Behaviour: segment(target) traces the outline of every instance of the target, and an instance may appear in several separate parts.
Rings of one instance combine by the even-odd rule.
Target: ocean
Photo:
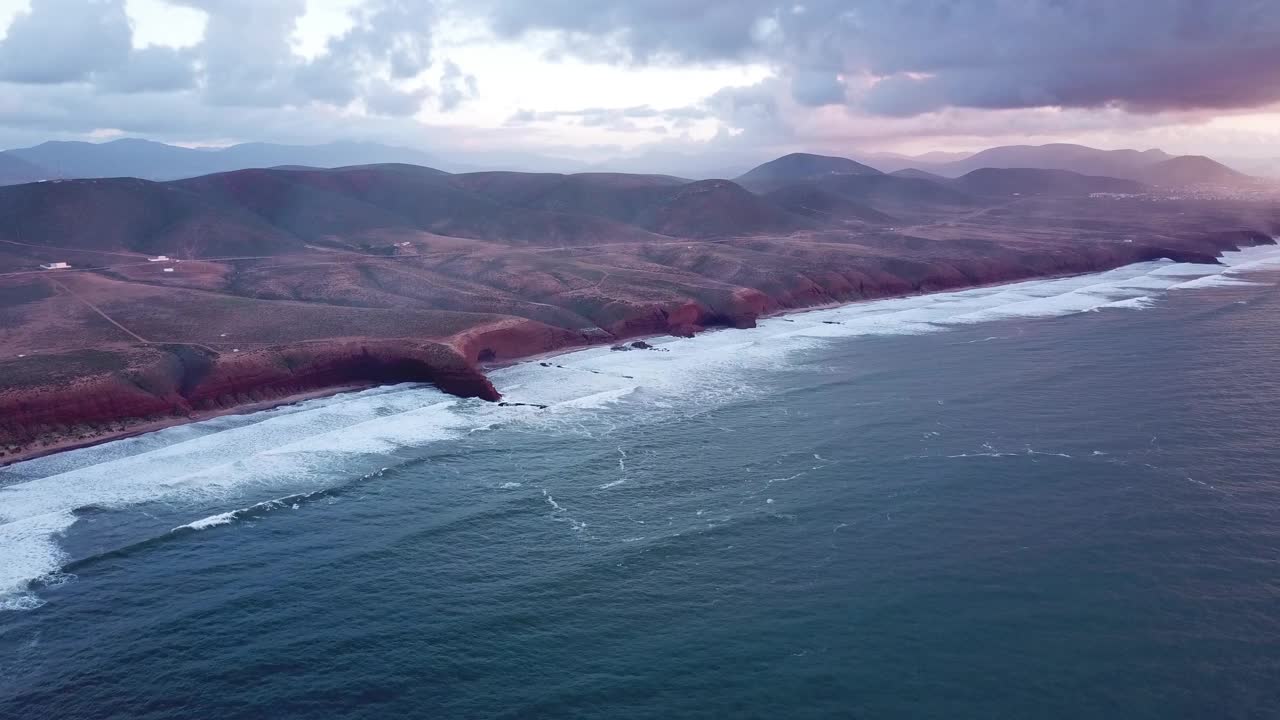
[[[654,349],[590,349],[497,369],[491,377],[513,407],[452,398],[426,386],[398,385],[211,420],[0,469],[0,717],[9,718],[1126,718],[1278,718],[1280,707],[1280,250],[1269,246],[1230,254],[1226,268],[1154,262],[1092,275],[858,304],[769,319],[756,328],[652,340]]]

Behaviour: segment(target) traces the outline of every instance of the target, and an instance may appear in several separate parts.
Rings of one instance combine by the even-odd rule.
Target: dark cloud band
[[[1184,109],[1236,109],[1280,100],[1280,5],[1273,0],[1147,0],[1139,3],[1096,0],[685,0],[638,2],[631,0],[482,0],[480,7],[496,31],[511,37],[538,30],[557,34],[562,50],[592,57],[646,63],[750,61],[770,63],[791,79],[793,98],[806,106],[847,102],[872,112],[893,116],[913,115],[950,106],[983,108],[1090,107],[1113,104],[1142,112]]]

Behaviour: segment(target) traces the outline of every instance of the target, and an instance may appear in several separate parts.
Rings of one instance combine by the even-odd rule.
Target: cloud
[[[418,138],[447,138],[468,148],[606,142],[629,148],[660,138],[662,147],[746,157],[802,149],[838,152],[860,144],[934,142],[970,147],[1008,139],[1170,138],[1186,147],[1209,119],[1280,104],[1280,14],[1271,0],[711,0],[151,0],[31,0],[6,31],[0,27],[0,138],[63,137],[106,129],[183,140],[367,138],[412,143]],[[679,68],[751,69],[757,85],[723,88],[686,107],[670,107],[708,91],[655,92],[651,76],[616,106],[619,92],[597,105],[591,83],[637,78],[660,66],[664,91],[680,83]],[[560,58],[590,69],[584,87],[548,93],[503,82],[503,43],[527,43],[517,57]],[[140,41],[130,22],[156,3],[197,10],[202,19],[178,48]],[[1261,129],[1254,144],[1274,141],[1280,131]]]
[[[295,83],[299,63],[289,43],[289,37],[298,19],[305,12],[305,0],[273,0],[267,3],[256,0],[171,0],[176,4],[202,11],[207,15],[203,40],[194,48],[202,65],[201,79],[205,98],[210,104],[255,107],[273,107],[302,102],[307,98]]]
[[[846,90],[838,75],[834,72],[819,70],[801,70],[791,80],[791,88],[792,96],[798,103],[808,106],[821,106],[844,103],[846,99]]]
[[[299,70],[299,88],[312,99],[344,105],[362,96],[369,106],[393,115],[409,115],[417,111],[429,93],[420,88],[404,89],[397,84],[414,79],[432,66],[433,28],[437,18],[434,3],[405,0],[372,0],[354,10],[352,28],[328,41],[325,53]]]
[[[440,109],[445,112],[449,112],[455,109],[465,101],[475,97],[478,93],[478,85],[475,76],[466,74],[453,61],[446,61],[443,73],[441,78]]]
[[[846,100],[838,76],[871,78],[875,81],[865,93],[848,93],[847,102],[871,112],[892,116],[909,116],[951,107],[1000,108],[1121,106],[1138,113],[1180,109],[1233,109],[1251,107],[1280,99],[1280,17],[1273,0],[1154,0],[1120,3],[1107,0],[764,0],[697,0],[639,3],[628,0],[486,0],[479,6],[497,33],[511,38],[546,31],[558,37],[558,50],[590,58],[632,62],[767,62],[790,80],[792,97],[806,105],[823,105]]]
[[[115,93],[168,92],[193,88],[196,80],[195,54],[188,49],[177,49],[159,46],[152,46],[132,51],[125,63],[112,68],[94,73],[93,80],[99,89]]]
[[[533,31],[560,32],[563,50],[595,59],[630,62],[675,61],[713,61],[743,57],[754,47],[760,19],[771,11],[776,3],[760,0],[661,0],[654,2],[635,2],[631,0],[544,0],[535,3],[523,0],[468,0],[468,10],[479,15],[501,36],[515,38]]]
[[[0,147],[17,147],[22,141],[89,136],[93,131],[105,128],[121,129],[126,135],[153,137],[160,140],[184,142],[254,141],[321,143],[341,138],[413,145],[422,136],[423,126],[417,120],[394,113],[356,117],[346,109],[327,106],[286,107],[258,107],[210,105],[198,90],[136,94],[123,103],[120,96],[109,93],[87,93],[75,85],[21,85],[0,83]],[[457,141],[457,132],[439,133]]]
[[[645,104],[624,108],[590,108],[571,110],[538,111],[522,109],[513,114],[507,121],[508,126],[553,122],[563,119],[574,121],[585,127],[601,127],[616,130],[635,130],[641,127],[634,120],[656,121],[670,124],[678,128],[687,126],[690,121],[706,118],[712,116],[712,111],[702,107],[689,107],[658,109]],[[666,130],[665,125],[651,126],[643,128],[650,131],[655,127],[661,127]]]
[[[787,92],[784,82],[780,77],[766,79],[752,86],[725,88],[708,98],[705,104],[706,108],[733,128],[744,132],[751,136],[774,138],[788,135],[790,126],[787,120],[789,103],[795,103]]]
[[[0,80],[34,84],[52,84],[85,81],[96,71],[115,69],[127,62],[131,51],[131,30],[122,0],[32,0],[30,11],[16,16],[0,46]]]
[[[77,73],[63,72],[67,78],[92,82],[99,91],[128,92],[179,90],[199,86],[204,100],[211,106],[278,108],[324,105],[343,108],[359,104],[369,112],[382,115],[405,116],[415,114],[432,91],[413,81],[432,66],[432,33],[436,17],[434,3],[405,0],[368,0],[352,9],[350,27],[329,39],[322,53],[308,60],[296,54],[290,39],[307,7],[307,0],[170,0],[171,4],[200,11],[206,16],[203,38],[193,47],[178,50],[153,46],[129,53],[129,27],[122,0],[33,0],[42,11],[31,13],[43,22],[30,35],[35,38],[69,38],[81,22],[70,23],[55,16],[75,4],[80,18],[87,8],[104,15],[109,11],[115,25],[123,27],[123,53],[111,64],[102,61]],[[98,30],[81,30],[80,36],[91,35]],[[15,22],[9,38],[22,28]],[[45,26],[59,26],[60,36]]]
[[[199,40],[181,49],[154,44],[135,48],[127,0],[30,0],[30,10],[16,14],[7,29],[0,26],[0,134],[14,138],[87,135],[102,129],[179,139],[241,139],[311,137],[319,141],[340,137],[405,138],[422,133],[422,125],[410,119],[434,96],[446,113],[478,95],[478,80],[455,63],[438,61],[433,45],[439,17],[433,0],[363,0],[352,6],[347,23],[308,58],[296,53],[293,36],[310,0],[166,0],[172,6],[198,11],[203,17]],[[292,132],[280,132],[286,123],[296,124]],[[405,122],[380,122],[383,117]]]
[[[392,117],[406,117],[414,115],[422,106],[431,93],[427,88],[421,88],[407,91],[398,89],[387,83],[375,83],[370,87],[365,87],[362,96],[367,110],[377,115]]]

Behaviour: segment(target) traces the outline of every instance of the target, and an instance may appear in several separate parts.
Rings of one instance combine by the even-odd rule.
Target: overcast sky
[[[524,151],[589,160],[642,151],[773,154],[802,149],[827,152],[969,150],[1000,144],[1069,141],[1104,147],[1160,147],[1177,153],[1280,156],[1280,3],[1275,0],[388,0],[0,0],[0,147],[24,146],[48,139],[103,139],[133,135],[192,145],[258,140],[307,143],[343,139],[375,140],[433,150]]]

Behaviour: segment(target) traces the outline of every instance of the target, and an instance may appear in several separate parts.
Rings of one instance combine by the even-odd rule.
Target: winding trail
[[[52,284],[61,291],[66,293],[80,302],[126,334],[144,344],[150,344],[150,341],[137,334],[114,319],[94,304],[78,294],[62,283],[56,280],[51,280]]]

